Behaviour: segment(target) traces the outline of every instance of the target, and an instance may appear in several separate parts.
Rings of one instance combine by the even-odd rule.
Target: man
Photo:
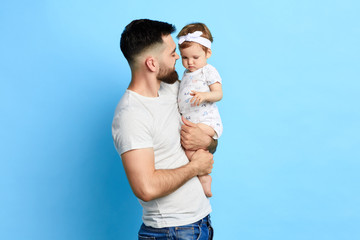
[[[170,34],[176,30],[172,24],[144,19],[134,21],[127,25],[121,37],[120,46],[122,51],[130,66],[132,75],[130,84],[115,111],[112,128],[113,137],[116,148],[121,156],[124,168],[131,187],[143,207],[143,223],[139,232],[139,239],[194,239],[212,239],[212,228],[210,224],[209,214],[211,210],[210,204],[204,193],[197,176],[211,173],[213,162],[212,154],[203,149],[215,148],[213,139],[201,131],[197,125],[183,119],[185,125],[181,125],[181,119],[177,106],[178,76],[175,70],[175,61],[180,58],[176,52],[176,45]],[[182,147],[186,149],[197,150],[189,162]]]

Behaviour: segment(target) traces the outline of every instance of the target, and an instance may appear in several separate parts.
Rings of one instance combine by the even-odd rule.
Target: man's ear
[[[209,58],[211,58],[209,57],[213,54],[212,53],[211,49],[207,48],[206,55],[207,60]]]
[[[146,67],[150,70],[148,71],[154,72],[156,71],[157,65],[157,60],[153,57],[149,57],[145,59],[145,63]]]

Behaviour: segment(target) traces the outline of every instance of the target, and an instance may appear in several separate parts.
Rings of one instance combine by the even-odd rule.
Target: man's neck
[[[153,75],[142,74],[138,74],[134,73],[136,74],[132,74],[132,78],[129,86],[128,89],[146,97],[158,97],[158,91],[160,88],[160,81]]]

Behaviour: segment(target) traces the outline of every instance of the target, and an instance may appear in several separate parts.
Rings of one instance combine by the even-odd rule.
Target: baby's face
[[[190,72],[193,72],[203,67],[207,64],[207,59],[210,57],[211,53],[211,49],[206,52],[205,52],[200,44],[196,43],[192,43],[190,47],[181,49],[180,50],[182,61],[183,66]]]

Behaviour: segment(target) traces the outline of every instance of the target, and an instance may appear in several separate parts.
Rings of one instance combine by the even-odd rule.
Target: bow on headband
[[[188,33],[187,35],[179,37],[178,45],[179,44],[180,46],[183,42],[187,41],[192,42],[196,42],[210,49],[211,49],[211,41],[203,37],[201,37],[202,33],[201,31],[196,31],[193,33]]]

